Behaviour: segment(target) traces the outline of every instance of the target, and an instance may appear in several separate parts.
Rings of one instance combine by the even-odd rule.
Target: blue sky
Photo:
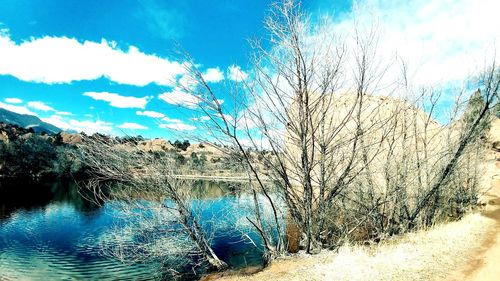
[[[177,1],[148,0],[144,1],[115,0],[99,1],[37,0],[0,0],[0,106],[20,113],[33,114],[59,127],[91,133],[97,131],[110,134],[140,134],[147,137],[172,137],[172,131],[191,132],[195,130],[191,111],[178,107],[190,99],[175,87],[175,80],[182,79],[183,71],[178,58],[173,52],[178,45],[188,51],[206,74],[206,79],[215,85],[226,80],[242,80],[251,69],[247,60],[250,50],[247,39],[264,37],[263,21],[268,12],[270,2],[261,0]],[[381,46],[403,46],[399,52],[416,61],[416,68],[423,74],[415,79],[444,82],[460,79],[473,70],[473,66],[463,68],[464,58],[478,62],[485,50],[493,50],[495,40],[500,37],[495,12],[499,2],[493,0],[475,1],[466,0],[448,1],[359,1],[354,12],[351,0],[313,0],[303,2],[303,8],[315,18],[326,16],[332,19],[332,28],[344,26],[352,21],[354,13],[361,19],[374,17],[374,10],[385,35],[381,40]],[[453,70],[442,76],[444,66]]]

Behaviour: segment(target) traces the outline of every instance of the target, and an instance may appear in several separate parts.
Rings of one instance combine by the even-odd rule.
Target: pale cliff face
[[[356,143],[356,152],[354,152],[354,169],[362,167],[367,160],[370,166],[367,171],[375,185],[383,192],[393,179],[386,178],[390,175],[395,175],[400,167],[398,163],[405,163],[405,169],[409,169],[409,176],[415,178],[411,182],[415,183],[418,175],[422,181],[430,181],[431,173],[417,175],[412,173],[417,170],[417,165],[426,165],[430,168],[440,166],[443,154],[448,148],[448,143],[457,141],[458,130],[451,128],[443,127],[424,112],[404,101],[389,97],[364,95],[359,119],[362,132]],[[326,174],[330,184],[334,183],[349,162],[353,152],[354,141],[358,127],[358,120],[357,115],[359,108],[358,100],[355,95],[348,94],[340,96],[327,97],[328,101],[312,110],[312,125],[315,129],[310,131],[307,138],[308,156],[314,167],[312,174],[314,184],[319,185],[321,174],[321,161],[326,165]],[[292,128],[300,126],[298,119],[291,120],[292,126],[288,126],[286,134],[286,153],[291,155],[287,166],[290,170],[290,174],[297,174],[294,184],[301,186],[300,170],[295,163],[300,163],[302,151],[297,131]],[[310,100],[317,105],[322,103],[321,97],[313,96]],[[291,116],[299,113],[292,104]],[[322,144],[326,144],[325,154],[320,153]]]

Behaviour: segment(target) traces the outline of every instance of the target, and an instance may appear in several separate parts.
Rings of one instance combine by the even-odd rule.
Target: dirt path
[[[276,261],[263,271],[249,275],[244,274],[232,275],[227,272],[213,275],[203,280],[250,281],[270,280],[277,281],[302,281],[307,280],[316,281],[335,280],[350,281],[385,280],[389,281],[400,280],[425,281],[434,280],[467,280],[464,276],[469,276],[476,268],[463,268],[463,264],[470,264],[470,259],[485,243],[485,239],[496,225],[495,221],[480,214],[476,213],[468,215],[461,220],[436,226],[429,230],[424,230],[397,237],[392,241],[386,241],[371,247],[351,245],[343,246],[336,251],[325,251],[314,256],[302,255],[287,257]],[[450,274],[455,272],[455,279],[450,279]],[[456,270],[462,266],[461,271]],[[464,271],[469,269],[470,273]]]
[[[473,255],[469,263],[452,275],[451,280],[470,280],[477,281],[500,280],[500,152],[492,152],[492,157],[486,161],[485,172],[486,183],[489,183],[490,187],[486,194],[481,200],[485,204],[484,208],[483,215],[496,221],[496,225],[488,233],[486,238],[481,246]]]
[[[488,232],[481,246],[474,252],[466,265],[451,274],[449,280],[470,280],[477,281],[500,280],[500,118],[496,118],[493,122],[488,136],[488,140],[491,147],[486,156],[485,162],[482,168],[483,173],[481,185],[487,188],[483,197],[478,201],[484,205],[483,216],[491,219],[495,221],[495,225]]]

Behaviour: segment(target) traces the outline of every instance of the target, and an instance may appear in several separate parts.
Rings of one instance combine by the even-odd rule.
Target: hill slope
[[[17,125],[24,128],[32,128],[36,132],[44,132],[53,134],[63,131],[55,126],[48,123],[44,122],[37,117],[32,115],[19,114],[2,108],[0,108],[0,122],[2,122],[10,124]]]

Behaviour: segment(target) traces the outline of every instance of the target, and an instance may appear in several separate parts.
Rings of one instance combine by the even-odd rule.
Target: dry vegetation
[[[481,138],[488,127],[492,109],[497,105],[500,73],[494,62],[482,73],[471,79],[467,89],[448,90],[456,101],[445,110],[442,104],[444,90],[422,87],[414,88],[406,74],[406,66],[402,62],[400,77],[389,76],[386,71],[390,64],[377,55],[377,30],[373,27],[355,27],[350,38],[344,41],[324,26],[312,25],[308,17],[301,12],[300,4],[293,1],[283,1],[274,5],[266,24],[272,49],[268,50],[257,41],[253,42],[255,74],[248,81],[231,85],[228,90],[234,95],[234,108],[229,109],[219,102],[217,93],[205,80],[193,62],[186,67],[194,83],[179,86],[199,99],[197,110],[210,118],[205,128],[213,138],[230,146],[232,155],[239,160],[253,182],[253,192],[263,193],[274,210],[275,224],[259,224],[259,202],[257,202],[254,223],[262,237],[270,259],[279,255],[298,240],[308,253],[315,253],[324,248],[334,248],[347,239],[352,241],[375,240],[429,226],[437,222],[461,216],[476,203],[478,186],[477,165],[481,160],[482,143]],[[286,213],[280,212],[268,195],[272,189],[264,183],[263,178],[271,179],[282,195],[286,205]],[[257,150],[268,149],[272,156],[263,158],[267,170],[262,172],[247,151],[249,147]],[[286,237],[283,223],[284,217],[298,229],[298,237]],[[390,92],[382,91],[380,81],[392,78]],[[271,233],[280,233],[279,239],[273,239]],[[434,119],[440,115],[440,124]]]
[[[500,218],[499,211],[500,199],[500,152],[498,145],[500,138],[500,119],[496,118],[488,135],[486,158],[481,167],[484,172],[481,177],[482,208],[473,214],[469,214],[459,221],[434,226],[428,229],[385,240],[380,243],[368,245],[344,245],[335,251],[325,251],[317,255],[311,256],[303,253],[279,259],[268,268],[257,274],[246,276],[241,274],[237,275],[223,274],[208,276],[207,279],[236,280],[495,280],[499,274],[498,262],[500,258],[498,255]]]
[[[259,40],[252,42],[255,52],[253,58],[254,73],[244,81],[237,81],[222,89],[214,89],[204,79],[195,62],[186,54],[184,58],[189,84],[177,86],[197,99],[195,113],[204,116],[207,121],[200,123],[208,136],[204,141],[217,142],[228,158],[247,174],[249,191],[253,200],[253,213],[246,218],[261,238],[265,264],[284,254],[297,251],[297,245],[308,254],[315,254],[326,248],[335,249],[347,243],[380,242],[397,235],[428,228],[438,223],[460,218],[477,203],[479,176],[478,165],[482,160],[485,133],[489,126],[493,109],[497,109],[500,74],[495,62],[469,81],[466,89],[446,90],[456,102],[449,106],[446,119],[442,103],[444,90],[411,86],[405,64],[401,63],[401,75],[393,78],[391,91],[381,87],[380,82],[387,78],[388,63],[377,55],[377,30],[373,26],[366,29],[355,27],[349,40],[338,37],[324,26],[313,25],[295,1],[285,0],[273,5],[266,24],[272,49],[265,49]],[[189,195],[178,188],[172,171],[176,165],[167,157],[155,158],[147,154],[128,151],[103,143],[87,143],[85,150],[87,164],[93,168],[97,179],[91,187],[98,187],[104,182],[117,180],[127,191],[121,199],[132,202],[135,197],[127,194],[151,194],[183,227],[195,250],[215,269],[220,270],[226,267],[212,249],[207,234],[199,226],[195,210],[189,208]],[[398,271],[388,273],[385,268],[407,250],[407,258],[415,258],[415,265],[401,264],[401,274],[426,277],[424,262],[447,251],[458,258],[465,248],[452,246],[464,243],[482,235],[481,229],[467,228],[466,234],[454,233],[464,225],[485,224],[484,219],[471,215],[464,221],[436,229],[427,236],[429,243],[421,241],[419,234],[411,234],[400,245],[384,244],[374,256],[356,247],[339,256],[324,255],[331,258],[326,268],[346,265],[344,260],[366,260],[378,267],[367,266],[363,273],[386,279],[397,278]],[[303,268],[311,279],[348,278],[354,280],[358,274],[345,269],[337,271],[320,270],[325,276],[315,276],[313,268]],[[221,103],[217,90],[230,92],[234,100]],[[440,249],[434,246],[442,240],[447,240]],[[174,206],[161,204],[170,199]],[[456,263],[443,260],[443,266]]]
[[[437,226],[428,231],[424,230],[412,233],[371,246],[344,245],[335,251],[326,251],[314,256],[302,254],[281,259],[262,272],[249,276],[213,276],[209,278],[224,280],[444,280],[458,267],[469,260],[469,255],[483,243],[486,235],[496,222],[478,214],[471,214],[459,221]]]

